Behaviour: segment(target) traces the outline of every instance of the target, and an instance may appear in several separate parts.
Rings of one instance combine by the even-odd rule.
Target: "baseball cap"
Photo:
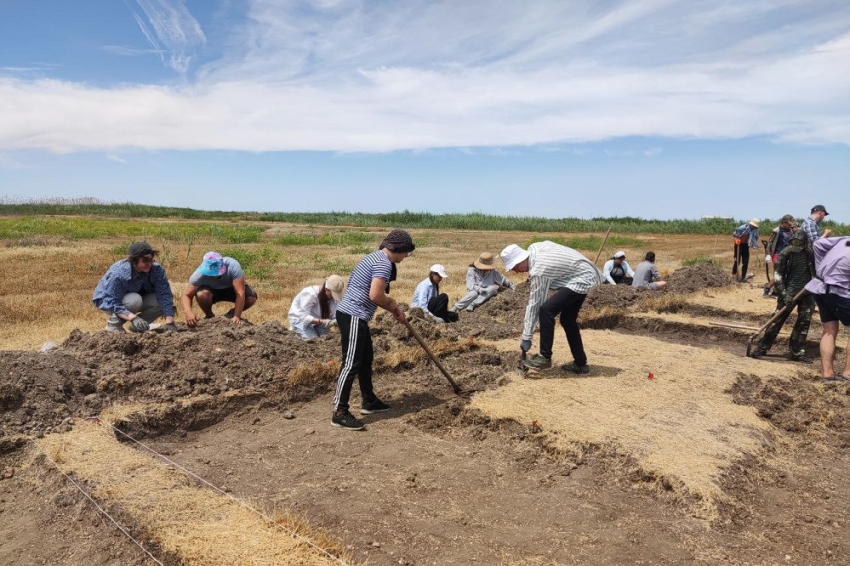
[[[204,255],[202,264],[199,268],[200,274],[207,276],[213,276],[213,277],[222,275],[226,272],[226,268],[224,264],[222,255],[218,252],[210,251]]]
[[[338,302],[342,299],[345,283],[343,278],[338,275],[330,275],[325,282],[325,288],[331,291],[333,299]]]
[[[445,270],[445,267],[441,264],[435,264],[430,267],[430,272],[435,272],[443,278],[447,278],[449,277]]]
[[[819,204],[820,205],[816,205],[811,209],[811,213],[819,212],[823,212],[825,216],[829,215],[829,214],[824,206]]]

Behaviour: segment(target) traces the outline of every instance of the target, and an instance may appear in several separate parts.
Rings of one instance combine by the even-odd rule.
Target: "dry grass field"
[[[404,328],[381,316],[372,323],[376,352],[376,392],[394,407],[387,413],[367,417],[367,431],[357,434],[330,428],[328,420],[339,355],[337,335],[306,344],[285,329],[288,307],[295,293],[331,273],[347,274],[361,256],[375,248],[386,230],[273,224],[255,241],[235,244],[215,237],[151,240],[167,270],[176,300],[204,252],[214,250],[242,259],[260,302],[245,315],[254,325],[236,329],[221,318],[177,334],[107,335],[90,299],[99,278],[127,245],[127,237],[9,239],[0,250],[0,341],[0,413],[4,418],[0,444],[0,513],[0,564],[145,564],[152,560],[64,479],[73,478],[160,562],[168,564],[677,564],[840,564],[850,562],[850,545],[843,536],[850,494],[842,478],[850,471],[850,400],[846,386],[820,383],[818,366],[785,362],[783,337],[765,361],[743,356],[748,330],[728,326],[760,326],[773,312],[774,302],[761,298],[764,265],[755,263],[753,283],[642,297],[625,307],[585,307],[582,315],[584,340],[593,372],[577,378],[555,368],[521,375],[516,370],[523,302],[519,290],[503,294],[454,325],[440,326],[414,317],[414,323],[468,394],[457,396]],[[440,287],[454,300],[463,293],[466,268],[483,250],[496,254],[507,244],[568,235],[509,232],[411,230],[418,250],[401,264],[391,294],[406,303],[432,263],[444,263],[451,277]],[[664,276],[696,257],[716,257],[727,273],[732,249],[714,236],[628,234],[637,245],[624,247],[632,267],[651,249]],[[570,361],[569,348],[558,328],[554,358],[556,365]],[[163,458],[129,441],[127,435],[141,440]],[[45,354],[37,352],[46,341],[61,345]],[[599,264],[617,250],[608,245]],[[598,249],[580,249],[593,259]]]

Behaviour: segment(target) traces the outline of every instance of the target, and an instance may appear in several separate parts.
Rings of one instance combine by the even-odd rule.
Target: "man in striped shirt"
[[[360,260],[352,272],[342,300],[337,308],[336,318],[341,335],[342,355],[342,364],[337,383],[331,425],[349,430],[361,430],[366,426],[349,412],[349,400],[354,378],[358,378],[362,399],[360,414],[369,414],[388,411],[390,407],[379,399],[373,391],[372,379],[373,346],[368,324],[379,306],[393,315],[398,322],[404,322],[405,314],[396,300],[388,296],[390,282],[395,280],[396,265],[416,249],[411,237],[405,230],[394,229],[382,241],[378,251],[369,254]]]
[[[543,241],[529,246],[527,251],[514,244],[507,246],[500,254],[506,270],[529,274],[530,296],[524,319],[524,326],[520,347],[526,353],[531,347],[531,341],[535,325],[539,317],[540,331],[540,353],[523,361],[527,367],[541,369],[551,367],[555,317],[560,315],[560,322],[565,331],[574,362],[560,366],[562,370],[584,375],[590,372],[577,320],[579,311],[591,287],[602,284],[602,275],[593,263],[578,251],[549,241]],[[554,294],[547,299],[549,290],[555,290]]]

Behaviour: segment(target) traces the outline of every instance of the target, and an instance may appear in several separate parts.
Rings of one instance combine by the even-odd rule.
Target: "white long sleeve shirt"
[[[614,266],[614,259],[610,259],[604,264],[603,271],[603,277],[611,284],[617,284],[611,276],[611,272]],[[630,277],[634,277],[635,273],[629,265],[624,259],[621,264],[626,276]]]
[[[529,274],[530,292],[529,301],[524,319],[523,340],[531,340],[539,315],[539,310],[549,291],[553,289],[567,288],[579,294],[587,294],[591,288],[602,283],[602,277],[597,267],[587,257],[575,250],[547,240],[529,245]]]
[[[490,286],[496,285],[513,289],[515,285],[495,269],[485,270],[480,270],[471,265],[467,271],[466,280],[466,287],[468,292],[475,291],[479,292]]]
[[[321,285],[313,285],[305,288],[294,298],[288,313],[290,319],[294,318],[301,322],[310,323],[315,319],[321,319],[321,307],[319,303],[319,293],[322,287]],[[329,301],[329,318],[335,318],[337,306],[337,302],[330,298]]]

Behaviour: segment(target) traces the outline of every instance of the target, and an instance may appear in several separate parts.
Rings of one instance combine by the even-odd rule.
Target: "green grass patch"
[[[604,236],[591,235],[587,236],[569,236],[565,237],[553,236],[543,236],[535,238],[527,242],[525,246],[527,248],[530,244],[547,240],[575,249],[585,251],[598,251],[603,242]],[[639,238],[625,235],[610,235],[606,243],[606,249],[623,248],[637,248],[646,246],[647,242]]]
[[[261,280],[268,279],[274,275],[276,265],[282,261],[283,253],[266,246],[257,249],[237,248],[225,248],[217,251],[223,256],[230,257],[239,262],[245,274],[246,278]]]
[[[362,232],[337,232],[318,235],[314,234],[282,234],[275,238],[274,243],[278,245],[287,246],[325,245],[342,247],[347,246],[354,246],[363,247],[372,250],[376,249],[381,240],[382,236],[377,234]]]
[[[702,264],[707,263],[711,263],[720,266],[720,261],[708,255],[699,255],[694,257],[685,259],[681,261],[682,266],[690,266]]]
[[[238,244],[259,242],[267,227],[252,225],[223,225],[215,223],[206,223],[150,222],[101,218],[64,217],[58,218],[41,218],[25,216],[0,218],[0,239],[21,239],[41,237],[54,237],[71,240],[96,239],[106,237],[125,237],[132,241],[147,240],[155,247],[156,240],[166,240],[180,242],[200,242]]]

